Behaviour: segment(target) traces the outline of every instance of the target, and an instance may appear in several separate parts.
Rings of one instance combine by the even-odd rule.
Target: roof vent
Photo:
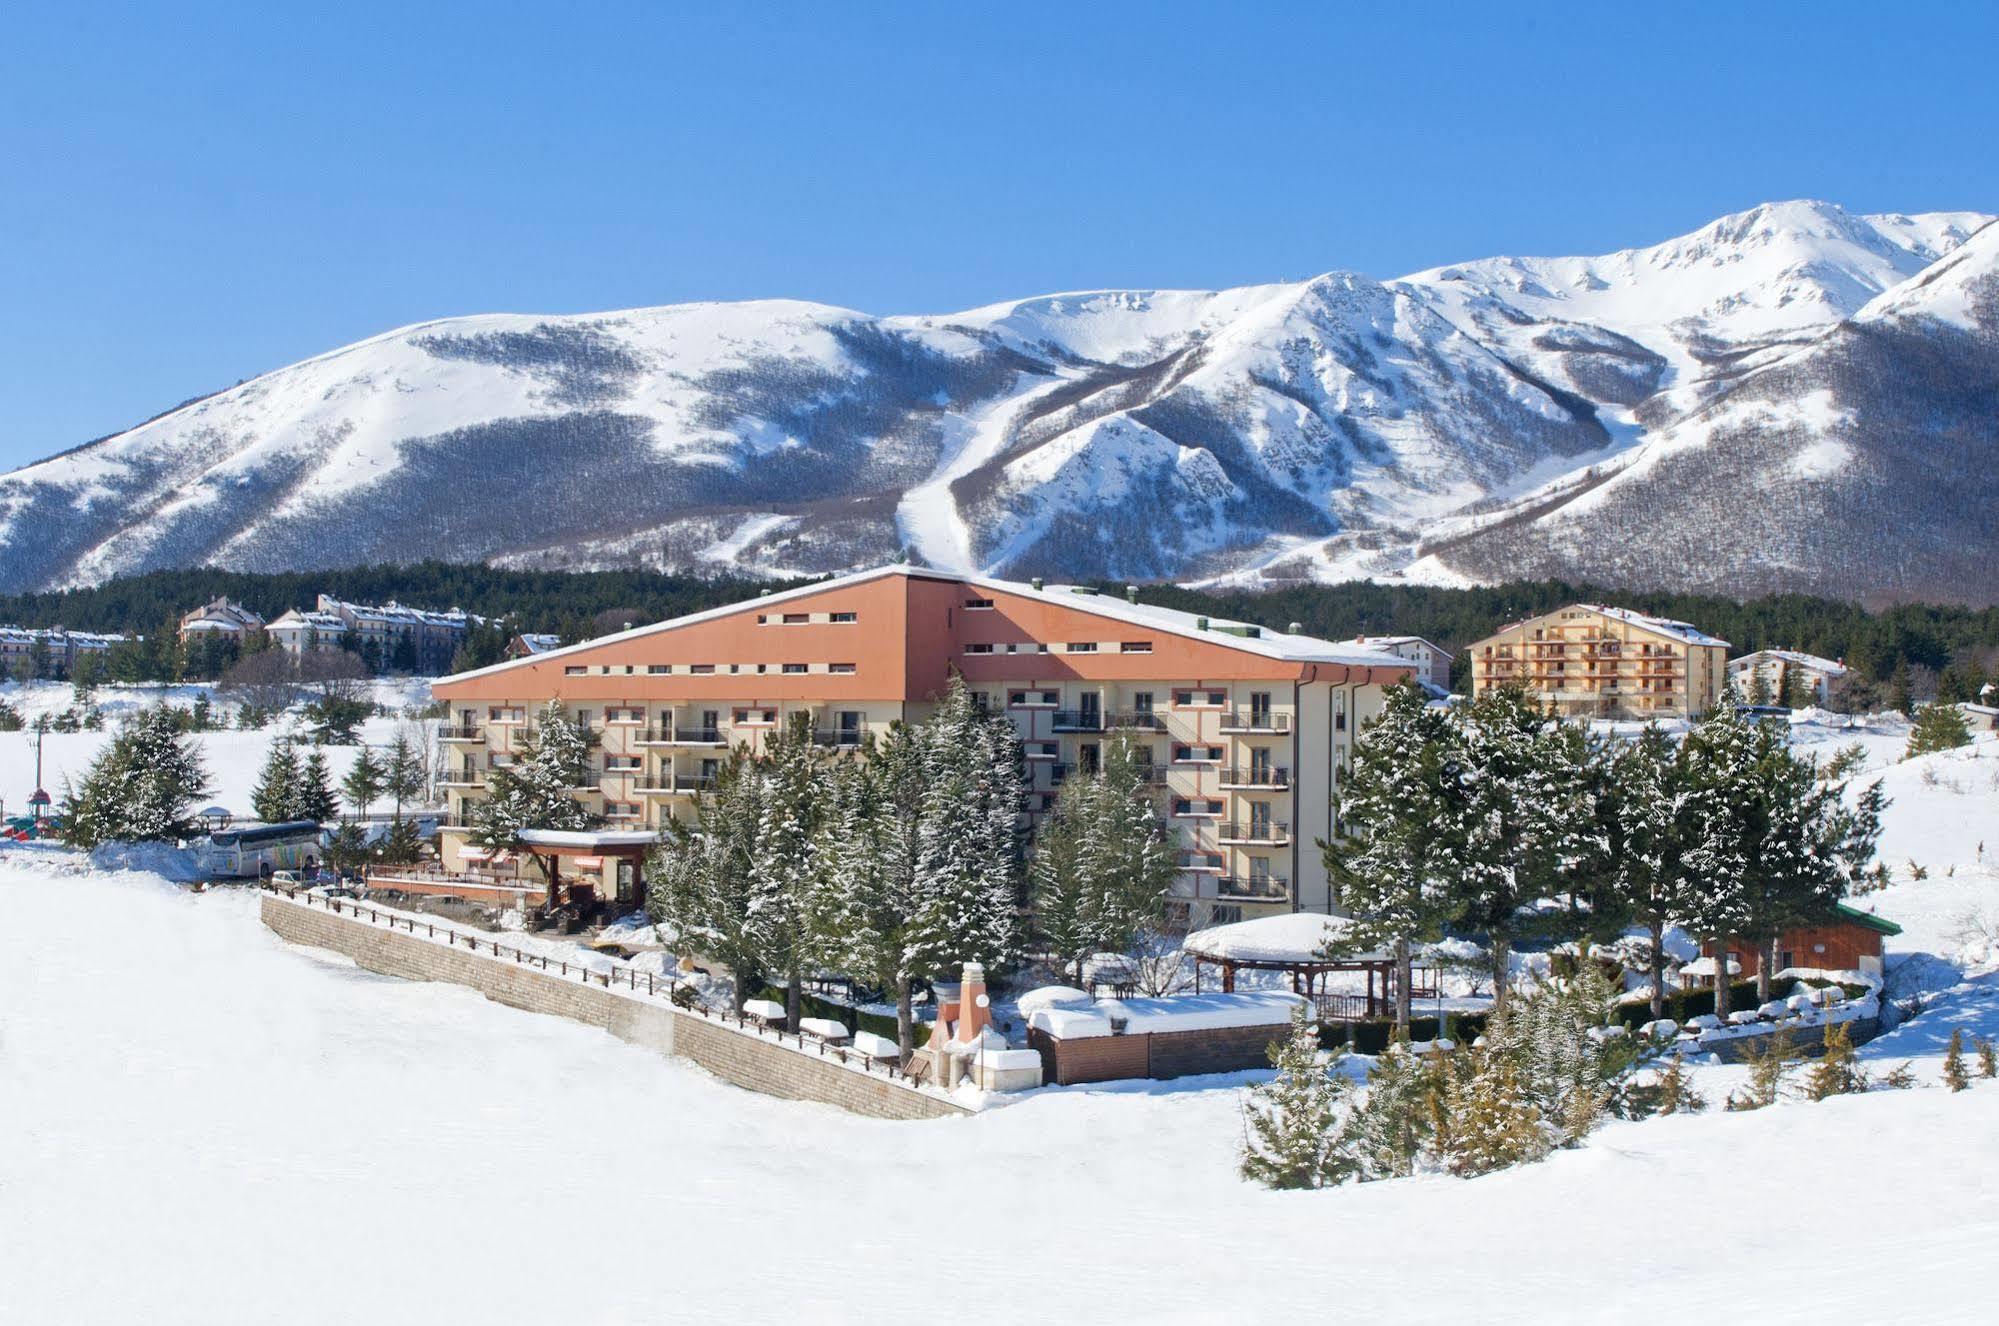
[[[1125,596],[1128,603],[1136,605],[1138,601],[1138,587],[1129,583],[1125,588]]]
[[[1086,586],[1075,586],[1070,590],[1074,594],[1088,596],[1095,596],[1098,592],[1095,588]]]
[[[1044,584],[1042,577],[1033,577],[1030,581],[1030,585],[1033,590],[1038,591],[1043,590]]]
[[[1297,621],[1290,621],[1287,626],[1287,633],[1295,635],[1301,634],[1303,629],[1302,623]]]
[[[766,598],[770,596],[772,592],[769,588],[764,588],[759,591],[759,598]]]
[[[1209,629],[1209,619],[1205,616],[1200,616],[1196,618],[1196,627],[1198,630],[1205,631]]]

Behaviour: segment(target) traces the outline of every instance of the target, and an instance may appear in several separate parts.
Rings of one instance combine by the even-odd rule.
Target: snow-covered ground
[[[1239,1078],[1058,1091],[968,1120],[897,1125],[753,1095],[579,1025],[504,1009],[460,988],[377,978],[329,956],[288,948],[258,926],[250,893],[188,894],[140,874],[60,874],[13,851],[0,857],[0,1095],[8,1101],[9,1144],[0,1150],[1,1322],[624,1322],[678,1320],[960,1321],[1269,1319],[1271,1313],[1475,1315],[1479,1321],[1617,1319],[1636,1301],[1775,1322],[1826,1319],[1820,1287],[1837,1285],[1840,1320],[1982,1320],[1973,1277],[1999,1239],[1999,1082],[1956,1096],[1935,1087],[1607,1127],[1578,1152],[1474,1182],[1437,1177],[1283,1196],[1245,1185],[1234,1174]],[[1945,1016],[1999,1032],[1999,1001],[1967,997],[1868,1049],[1870,1060],[1910,1057],[1930,1080]],[[51,946],[83,916],[96,918],[86,944]],[[1711,1096],[1737,1070],[1701,1070]],[[1638,1200],[1659,1218],[1624,1218]]]
[[[72,733],[48,732],[43,741],[42,786],[60,802],[65,778],[76,779],[110,741],[120,721],[136,711],[164,701],[186,709],[211,688],[200,684],[173,685],[104,686],[97,691],[96,702],[105,719],[103,730]],[[221,805],[241,817],[250,815],[250,795],[272,743],[290,727],[277,723],[262,730],[205,732],[196,735],[213,787],[201,805]],[[0,733],[0,806],[10,815],[25,813],[35,785],[35,733],[26,730]],[[73,692],[66,683],[0,683],[0,699],[16,708],[30,724],[41,714],[57,714],[73,705]],[[372,685],[374,701],[398,713],[429,703],[429,680],[423,677],[376,680]],[[378,716],[361,725],[360,736],[371,745],[387,745],[405,719]],[[332,746],[324,750],[336,788],[359,752],[358,746]],[[234,707],[216,701],[218,719],[234,720]]]

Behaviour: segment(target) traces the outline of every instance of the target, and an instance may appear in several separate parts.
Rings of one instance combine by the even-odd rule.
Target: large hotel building
[[[1690,623],[1645,615],[1624,608],[1580,603],[1506,626],[1494,635],[1469,646],[1474,695],[1510,685],[1520,687],[1566,716],[1619,719],[1688,718],[1702,716],[1717,703],[1725,686],[1728,642],[1706,634]]]
[[[1049,809],[1065,775],[1095,767],[1106,739],[1125,732],[1140,746],[1183,865],[1172,906],[1177,919],[1197,925],[1298,909],[1324,911],[1335,904],[1316,841],[1332,836],[1335,786],[1359,726],[1381,710],[1385,690],[1417,665],[1384,652],[1156,607],[1086,588],[1007,582],[892,565],[440,679],[433,689],[450,711],[441,735],[449,756],[445,865],[477,861],[463,828],[489,769],[505,764],[540,708],[553,699],[601,736],[591,785],[577,790],[611,828],[648,829],[685,815],[733,745],[751,746],[802,710],[826,746],[851,750],[896,722],[921,720],[957,670],[988,709],[1010,716],[1026,749],[1031,815]],[[626,868],[604,890],[629,896],[635,885]]]

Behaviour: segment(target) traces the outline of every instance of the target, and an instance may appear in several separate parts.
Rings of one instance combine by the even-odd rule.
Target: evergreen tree
[[[1359,1105],[1349,1112],[1338,1141],[1340,1150],[1360,1180],[1370,1181],[1411,1175],[1431,1141],[1436,1116],[1431,1099],[1441,1088],[1441,1068],[1426,1063],[1408,1051],[1408,1040],[1398,1038],[1375,1062],[1368,1075],[1366,1091]]]
[[[1022,873],[1019,840],[1022,799],[1021,754],[1013,726],[1007,717],[977,712],[961,677],[953,677],[933,716],[923,724],[922,743],[926,776],[916,846],[916,875],[922,899],[911,933],[914,969],[941,974],[965,962],[980,962],[989,973],[1006,970],[1019,950]]]
[[[423,852],[423,842],[414,819],[399,817],[392,821],[389,831],[377,849],[376,856],[384,862],[391,864],[412,864],[421,859]]]
[[[1441,841],[1457,808],[1461,784],[1445,772],[1453,754],[1444,714],[1428,707],[1426,695],[1410,680],[1389,688],[1383,712],[1357,735],[1350,767],[1338,786],[1337,817],[1344,836],[1318,844],[1341,907],[1356,919],[1349,932],[1354,952],[1388,948],[1395,960],[1395,1024],[1398,1038],[1406,1036],[1410,1018],[1411,943],[1436,939],[1457,913],[1457,899],[1442,868]]]
[[[280,738],[272,746],[251,797],[252,809],[257,818],[266,823],[280,823],[294,818],[293,811],[298,802],[303,770],[294,745],[289,738]]]
[[[1963,1029],[1953,1028],[1943,1062],[1941,1075],[1944,1083],[1952,1092],[1961,1092],[1969,1086],[1969,1077],[1963,1057]]]
[[[1688,913],[1688,903],[1700,885],[1686,865],[1684,796],[1686,772],[1681,750],[1656,725],[1648,724],[1634,739],[1624,744],[1612,758],[1610,780],[1616,791],[1614,806],[1615,846],[1612,857],[1616,889],[1626,901],[1632,921],[1646,930],[1651,1017],[1664,1018],[1666,953],[1665,931]]]
[[[1754,780],[1754,734],[1737,710],[1730,693],[1694,729],[1683,742],[1683,773],[1681,794],[1683,865],[1693,886],[1680,901],[1681,920],[1702,939],[1716,961],[1715,1014],[1725,1019],[1729,1011],[1728,941],[1746,932],[1752,920],[1749,875],[1754,822],[1748,792]]]
[[[1922,706],[1916,713],[1904,759],[1967,745],[1972,740],[1963,712],[1956,704],[1938,702]]]
[[[1164,896],[1178,872],[1173,849],[1158,818],[1129,738],[1121,735],[1105,743],[1100,771],[1070,778],[1064,783],[1055,812],[1039,834],[1030,877],[1034,885],[1037,921],[1050,950],[1069,964],[1080,986],[1086,959],[1095,952],[1127,952],[1140,930],[1159,917]]]
[[[109,747],[92,762],[77,785],[66,788],[62,815],[67,839],[86,851],[108,842],[175,841],[192,836],[199,828],[191,809],[210,789],[197,744],[183,738],[178,719],[162,706],[140,712],[112,741]]]
[[[1999,1077],[1999,1053],[1992,1038],[1980,1036],[1976,1039],[1974,1047],[1981,1077],[1988,1079]]]
[[[382,792],[393,800],[395,818],[400,821],[406,804],[421,800],[425,793],[427,780],[422,748],[400,730],[392,740],[382,767]]]
[[[729,968],[734,978],[733,1004],[737,1014],[764,976],[751,878],[763,816],[764,778],[740,749],[723,762],[713,789],[696,793],[692,822],[675,819],[666,824],[666,838],[646,861],[647,912],[658,923],[671,929],[680,941]]]
[[[1906,657],[1897,658],[1889,683],[1889,706],[1907,716],[1913,715],[1915,706],[1909,662]]]
[[[491,848],[518,848],[523,829],[581,831],[593,827],[598,819],[573,793],[591,782],[590,756],[595,743],[593,733],[565,716],[558,701],[550,701],[540,713],[534,730],[517,739],[515,763],[489,772],[486,795],[473,812],[471,839]]]
[[[1784,672],[1779,692],[1779,703],[1789,709],[1795,710],[1809,707],[1814,701],[1812,687],[1805,669],[1799,666],[1790,666]]]
[[[1749,1081],[1744,1088],[1730,1096],[1726,1108],[1731,1111],[1755,1110],[1774,1104],[1781,1092],[1785,1076],[1798,1058],[1796,1046],[1788,1032],[1778,1031],[1763,1037],[1760,1046],[1753,1048],[1743,1059],[1750,1071]]]
[[[1545,1157],[1552,1144],[1540,1110],[1521,1089],[1512,1057],[1475,1048],[1452,1056],[1444,1075],[1444,1088],[1435,1098],[1441,1160],[1449,1172],[1459,1177],[1474,1177]]]
[[[1766,706],[1773,702],[1772,687],[1765,668],[1760,663],[1751,673],[1745,701],[1752,706]]]
[[[828,752],[814,743],[810,713],[795,713],[767,742],[763,753],[752,761],[756,775],[764,781],[750,869],[746,938],[757,951],[760,970],[786,977],[786,1019],[795,1031],[801,1014],[802,979],[812,945],[807,905],[816,881],[829,788]]]
[[[1707,1103],[1686,1077],[1681,1057],[1677,1054],[1668,1054],[1665,1067],[1658,1073],[1656,1114],[1694,1113],[1705,1109]]]
[[[384,791],[385,769],[371,747],[363,745],[342,782],[342,789],[349,804],[362,816],[366,816],[370,805]]]
[[[289,818],[324,824],[335,819],[339,812],[339,802],[333,787],[329,769],[323,752],[315,747],[308,755],[302,765]]]
[[[1859,1064],[1846,1022],[1834,1022],[1825,1027],[1823,1056],[1813,1064],[1807,1075],[1803,1090],[1808,1099],[1821,1100],[1833,1095],[1861,1092],[1867,1089],[1867,1076]]]
[[[1351,1163],[1335,1145],[1335,1125],[1349,1088],[1345,1080],[1320,1062],[1317,1030],[1303,1004],[1294,1009],[1288,1037],[1270,1046],[1269,1055],[1277,1076],[1251,1089],[1244,1109],[1245,1133],[1239,1164],[1243,1177],[1273,1189],[1312,1189],[1339,1183],[1354,1171]]]
[[[1547,720],[1522,690],[1505,688],[1480,695],[1470,704],[1452,709],[1455,749],[1445,774],[1455,780],[1454,813],[1446,823],[1441,842],[1459,923],[1488,937],[1493,969],[1495,1008],[1503,1008],[1511,995],[1510,958],[1515,940],[1534,924],[1524,913],[1527,905],[1558,891],[1558,883],[1546,870],[1557,858],[1548,848],[1550,834],[1563,831],[1545,800],[1544,748],[1537,739]]]
[[[327,865],[336,872],[344,875],[362,872],[369,862],[370,854],[363,832],[355,820],[348,818],[342,820],[328,841],[325,854]]]

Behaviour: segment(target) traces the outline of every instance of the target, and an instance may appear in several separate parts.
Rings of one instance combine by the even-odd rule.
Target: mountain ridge
[[[676,305],[567,316],[488,314],[417,322],[314,356],[0,478],[0,580],[20,589],[82,584],[123,572],[194,563],[277,570],[442,556],[520,566],[640,566],[793,574],[840,570],[903,555],[960,570],[1235,583],[1360,577],[1465,582],[1494,575],[1498,527],[1553,486],[1605,483],[1591,467],[1629,468],[1636,451],[1897,292],[1962,250],[1988,217],[1968,212],[1859,216],[1825,203],[1776,203],[1733,215],[1665,243],[1591,258],[1481,258],[1382,282],[1351,271],[1220,291],[1113,290],[1052,293],[949,314],[882,316],[794,299]],[[1894,593],[1912,577],[1864,576],[1845,558],[1828,592]],[[1752,564],[1730,556],[1702,582],[1750,593],[1763,587]],[[1909,356],[1940,333],[1882,322],[1880,335]],[[1967,304],[1958,359],[1981,360],[1986,326]],[[1896,444],[1919,452],[1921,426],[1904,418]],[[1655,570],[1620,557],[1618,574],[1647,579]],[[1535,561],[1555,566],[1560,549],[1538,538]],[[1846,377],[1849,392],[1883,380],[1877,370]],[[1995,266],[1982,244],[1964,262]]]

